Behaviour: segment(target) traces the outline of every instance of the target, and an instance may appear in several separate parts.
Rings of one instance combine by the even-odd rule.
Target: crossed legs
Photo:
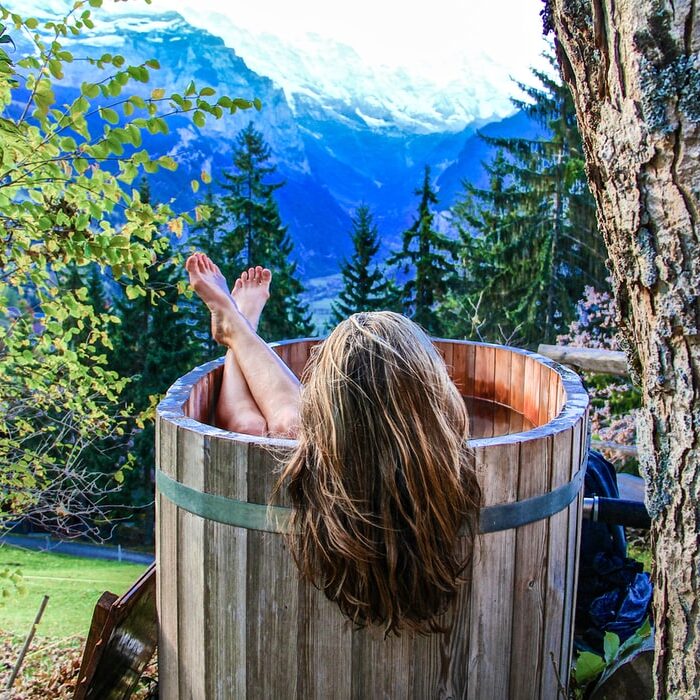
[[[298,428],[300,384],[294,374],[257,334],[256,329],[260,314],[269,295],[271,272],[260,267],[251,268],[238,279],[231,294],[219,268],[205,255],[196,252],[185,263],[192,287],[208,307],[212,315],[212,334],[215,340],[227,348],[221,389],[215,415],[216,424],[225,429],[249,434],[294,437]]]

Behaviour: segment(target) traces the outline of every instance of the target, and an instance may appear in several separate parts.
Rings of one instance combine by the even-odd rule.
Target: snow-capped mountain
[[[158,173],[151,178],[153,196],[173,198],[177,207],[189,207],[195,202],[189,183],[204,167],[212,172],[215,187],[230,164],[237,133],[252,120],[270,146],[283,186],[276,193],[283,221],[288,225],[304,277],[332,274],[350,250],[351,214],[361,202],[371,206],[386,252],[396,244],[402,231],[412,223],[417,204],[414,189],[420,185],[425,164],[431,166],[443,209],[448,209],[461,189],[461,181],[483,179],[480,160],[488,157],[488,150],[474,132],[488,121],[486,115],[510,110],[503,96],[488,96],[487,66],[458,101],[428,85],[392,70],[369,70],[349,47],[311,36],[308,52],[294,51],[273,36],[261,41],[220,21],[222,38],[197,27],[175,12],[158,12],[137,3],[119,3],[94,13],[95,29],[65,41],[76,56],[120,53],[133,65],[154,57],[161,64],[147,85],[131,82],[128,89],[148,95],[155,86],[181,92],[190,79],[233,97],[259,98],[263,104],[262,112],[244,111],[219,121],[210,120],[200,129],[182,117],[170,120],[171,133],[153,135],[148,145],[153,154],[175,156],[181,165],[175,174]],[[24,0],[15,7],[20,14],[56,18],[73,6],[64,0]],[[71,100],[84,80],[94,80],[89,63],[77,60],[68,67],[61,88]],[[522,134],[531,128],[526,119],[510,117],[501,123],[499,135]],[[14,34],[19,53],[28,46]]]
[[[215,21],[218,35],[243,58],[251,69],[270,78],[283,89],[292,110],[296,113],[311,101],[340,120],[360,120],[369,127],[379,129],[393,129],[413,133],[460,131],[474,122],[494,121],[513,112],[508,96],[512,93],[512,84],[505,69],[483,54],[470,59],[451,71],[460,77],[440,80],[440,73],[408,74],[405,68],[369,64],[351,47],[315,33],[307,33],[293,44],[271,33],[254,34],[234,24],[224,15],[218,14],[208,18],[207,25]],[[187,19],[199,26],[201,21],[192,12]]]

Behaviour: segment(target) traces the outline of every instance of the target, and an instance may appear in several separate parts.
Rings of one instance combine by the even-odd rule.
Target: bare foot
[[[242,317],[228,289],[225,278],[217,266],[205,255],[201,253],[196,253],[189,257],[185,264],[185,268],[189,274],[190,283],[194,290],[207,306],[212,314],[212,335],[217,342],[229,346],[237,317]]]
[[[269,291],[272,274],[269,269],[257,266],[242,273],[235,283],[232,291],[232,295],[239,310],[256,331],[261,313],[270,295]]]

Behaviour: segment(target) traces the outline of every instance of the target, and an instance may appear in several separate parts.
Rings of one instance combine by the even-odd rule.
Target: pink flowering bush
[[[640,392],[625,378],[584,372],[583,377],[591,399],[591,417],[593,438],[625,445],[634,445],[636,436],[636,413],[640,405]],[[568,333],[557,337],[557,343],[562,345],[613,350],[620,350],[617,339],[616,308],[614,300],[610,293],[597,291],[592,287],[586,287],[583,299],[578,302],[577,319],[570,324]],[[613,450],[603,450],[605,456],[614,463],[619,471],[637,471],[637,460]]]

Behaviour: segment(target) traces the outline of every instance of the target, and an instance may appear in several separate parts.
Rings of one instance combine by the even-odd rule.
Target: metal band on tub
[[[156,487],[161,494],[180,508],[203,518],[238,527],[276,533],[288,533],[291,508],[252,503],[203,492],[188,486],[157,470],[156,475]],[[546,493],[523,500],[489,506],[481,509],[479,516],[479,533],[490,533],[514,528],[547,518],[563,510],[571,504],[582,488],[586,469],[584,464],[571,481]]]

